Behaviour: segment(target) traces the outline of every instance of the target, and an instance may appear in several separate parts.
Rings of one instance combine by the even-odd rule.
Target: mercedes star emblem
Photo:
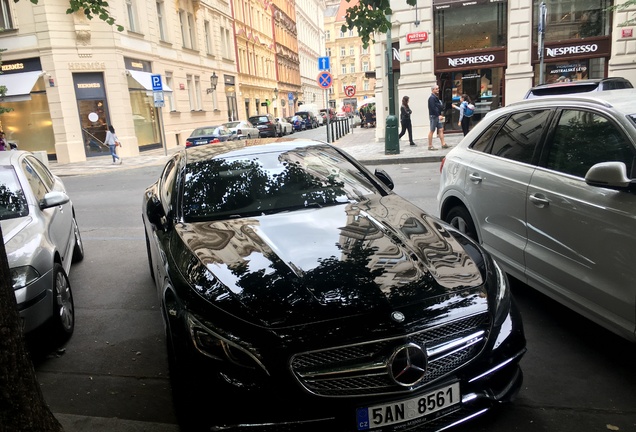
[[[394,321],[399,323],[404,321],[405,319],[405,315],[402,313],[398,311],[395,311],[391,313],[391,317]]]
[[[427,366],[427,356],[423,349],[415,343],[408,343],[410,344],[400,346],[394,351],[389,360],[388,365],[389,374],[395,383],[401,386],[410,387],[420,383],[424,378]]]

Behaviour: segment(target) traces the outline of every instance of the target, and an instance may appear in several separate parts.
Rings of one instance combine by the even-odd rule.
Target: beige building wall
[[[296,3],[296,18],[298,34],[300,65],[301,81],[301,90],[299,94],[297,103],[315,104],[319,106],[325,106],[324,94],[324,90],[318,86],[317,79],[319,71],[318,64],[318,58],[325,56],[324,18],[325,4],[324,0],[298,0]]]
[[[226,91],[231,92],[234,86],[225,83],[233,80],[237,83],[231,4],[220,0],[183,0],[160,2],[163,8],[159,18],[158,2],[147,0],[132,0],[130,10],[124,1],[112,2],[110,10],[117,23],[125,27],[122,32],[96,18],[89,20],[81,13],[67,15],[68,0],[48,0],[37,5],[26,2],[10,3],[14,28],[0,34],[0,48],[5,48],[3,62],[38,57],[45,72],[45,84],[53,130],[55,155],[60,164],[85,160],[86,155],[73,78],[74,73],[95,73],[103,76],[103,85],[107,101],[109,118],[123,144],[123,158],[138,154],[139,150],[125,58],[150,65],[152,74],[161,74],[164,86],[169,85],[173,89],[173,93],[164,93],[166,107],[154,109],[153,93],[149,90],[146,95],[150,122],[163,118],[165,133],[165,144],[168,148],[184,144],[191,131],[197,126],[226,122],[229,117],[237,116],[227,98]],[[209,77],[214,73],[220,78],[216,89],[212,90]],[[9,127],[4,115],[0,117],[3,127]],[[185,27],[183,31],[180,17],[184,17]]]
[[[345,22],[346,10],[353,4],[343,0],[327,8],[325,15],[326,48],[331,60],[331,72],[334,78],[334,84],[330,92],[330,102],[337,111],[343,111],[345,104],[349,104],[353,109],[363,103],[365,99],[376,96],[376,78],[368,76],[365,72],[375,72],[377,58],[374,54],[374,48],[372,43],[365,49],[356,29],[343,31],[342,27]],[[352,96],[345,94],[346,87],[353,87],[356,91]]]
[[[280,107],[274,90],[278,85],[276,78],[276,62],[274,44],[273,12],[274,8],[273,3],[263,2],[256,0],[234,0],[234,11],[236,42],[238,57],[237,61],[240,86],[239,97],[240,112],[245,113],[243,118],[258,114],[270,113],[277,117],[280,111]]]

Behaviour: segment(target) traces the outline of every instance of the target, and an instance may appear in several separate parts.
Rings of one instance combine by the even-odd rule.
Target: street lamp
[[[276,88],[274,88],[273,93],[274,91],[274,96],[273,100],[276,100],[278,98],[279,90]]]
[[[206,91],[207,94],[214,92],[218,83],[218,77],[214,71],[213,73],[210,77],[210,89],[209,87]]]

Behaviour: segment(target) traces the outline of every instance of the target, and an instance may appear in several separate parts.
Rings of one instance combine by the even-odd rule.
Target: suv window
[[[508,118],[506,122],[494,138],[493,144],[490,153],[501,157],[525,163],[531,163],[535,149],[540,142],[542,136],[551,113],[550,109],[540,111],[528,111],[514,114]]]
[[[599,114],[581,110],[563,110],[549,149],[546,167],[563,173],[577,176],[583,178],[592,165],[602,162],[617,161],[624,162],[627,168],[627,173],[631,178],[634,165],[634,151],[630,142],[612,122]]]
[[[257,116],[253,117],[250,117],[249,120],[252,123],[265,123],[269,121],[269,120],[267,116]]]

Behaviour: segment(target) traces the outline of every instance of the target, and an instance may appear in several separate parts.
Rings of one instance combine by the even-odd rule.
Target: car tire
[[[464,206],[459,205],[450,209],[445,218],[445,221],[455,228],[475,241],[479,242],[476,230],[475,225],[468,211]]]
[[[69,280],[64,269],[60,263],[55,263],[53,270],[53,314],[51,320],[51,328],[55,337],[60,344],[67,341],[73,333],[75,321],[73,297]]]
[[[74,215],[72,219],[74,234],[74,247],[73,251],[72,262],[75,263],[82,261],[84,257],[84,249],[83,242],[81,238],[81,234],[75,217]]]

